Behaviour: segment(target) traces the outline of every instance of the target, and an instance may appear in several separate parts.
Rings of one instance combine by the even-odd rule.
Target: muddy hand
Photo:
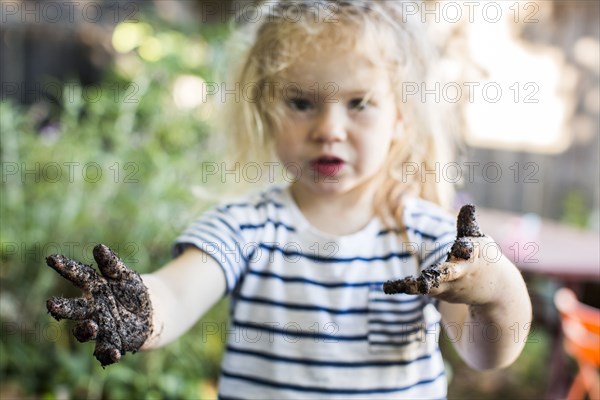
[[[152,310],[148,292],[138,273],[131,270],[122,262],[114,252],[105,245],[99,244],[92,251],[100,270],[100,274],[90,267],[61,255],[50,255],[46,260],[48,265],[83,291],[83,296],[78,298],[51,297],[47,302],[47,309],[55,319],[70,319],[82,321],[73,328],[73,335],[81,342],[96,340],[94,355],[103,367],[119,361],[123,354],[138,351],[152,331],[151,322]]]
[[[432,288],[438,288],[441,283],[454,281],[463,275],[463,268],[460,267],[460,261],[469,260],[471,257],[474,249],[473,238],[481,238],[485,236],[480,230],[475,217],[475,206],[469,204],[462,207],[457,218],[457,237],[445,262],[428,268],[424,269],[419,277],[414,277],[410,276],[401,280],[388,281],[384,284],[383,289],[386,294],[408,293],[409,294],[429,294]]]

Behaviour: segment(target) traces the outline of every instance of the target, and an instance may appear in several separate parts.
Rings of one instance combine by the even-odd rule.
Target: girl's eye
[[[366,99],[362,98],[356,98],[349,101],[349,108],[355,110],[361,110],[365,109],[368,102]]]
[[[314,106],[310,100],[301,98],[297,98],[295,99],[291,99],[288,103],[289,107],[294,110],[301,111],[308,111],[314,108]]]

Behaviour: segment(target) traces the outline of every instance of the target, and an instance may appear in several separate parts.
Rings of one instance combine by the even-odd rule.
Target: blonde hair
[[[230,81],[244,89],[245,100],[225,103],[224,115],[220,116],[221,129],[232,138],[231,145],[238,149],[233,158],[238,166],[245,162],[270,161],[275,160],[272,137],[280,116],[269,92],[269,82],[309,51],[332,46],[344,46],[351,51],[371,52],[374,59],[379,58],[390,72],[391,83],[404,124],[404,131],[401,138],[392,144],[382,171],[381,187],[375,198],[375,211],[386,225],[402,226],[402,201],[407,196],[418,196],[450,210],[453,193],[452,186],[439,175],[440,167],[453,158],[450,120],[444,120],[441,103],[421,101],[420,97],[407,98],[407,84],[429,87],[436,77],[431,68],[436,59],[436,54],[418,15],[404,15],[402,1],[267,1],[253,10],[252,16],[238,15],[238,25],[227,49],[229,55]]]

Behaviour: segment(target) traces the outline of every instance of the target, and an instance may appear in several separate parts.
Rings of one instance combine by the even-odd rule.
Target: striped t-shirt
[[[175,242],[176,255],[188,244],[198,247],[216,260],[224,272],[232,306],[231,324],[227,332],[227,343],[219,384],[219,398],[283,399],[288,398],[361,398],[445,398],[447,389],[443,362],[438,345],[440,315],[429,297],[414,295],[385,295],[381,289],[384,281],[418,274],[419,270],[444,259],[455,237],[454,219],[435,205],[420,199],[405,200],[404,219],[406,231],[386,230],[377,217],[357,233],[341,236],[324,233],[311,226],[294,202],[288,187],[275,186],[261,193],[215,207],[190,226]]]

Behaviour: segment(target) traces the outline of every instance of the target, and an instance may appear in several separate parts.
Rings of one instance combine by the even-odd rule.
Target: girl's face
[[[320,55],[300,60],[287,70],[277,83],[281,89],[279,100],[284,111],[274,137],[275,149],[280,160],[287,168],[289,176],[294,175],[293,189],[303,191],[307,194],[341,194],[373,181],[386,159],[391,142],[397,135],[401,121],[390,85],[389,75],[384,69],[375,67],[367,57],[350,53],[330,52],[323,51]]]

